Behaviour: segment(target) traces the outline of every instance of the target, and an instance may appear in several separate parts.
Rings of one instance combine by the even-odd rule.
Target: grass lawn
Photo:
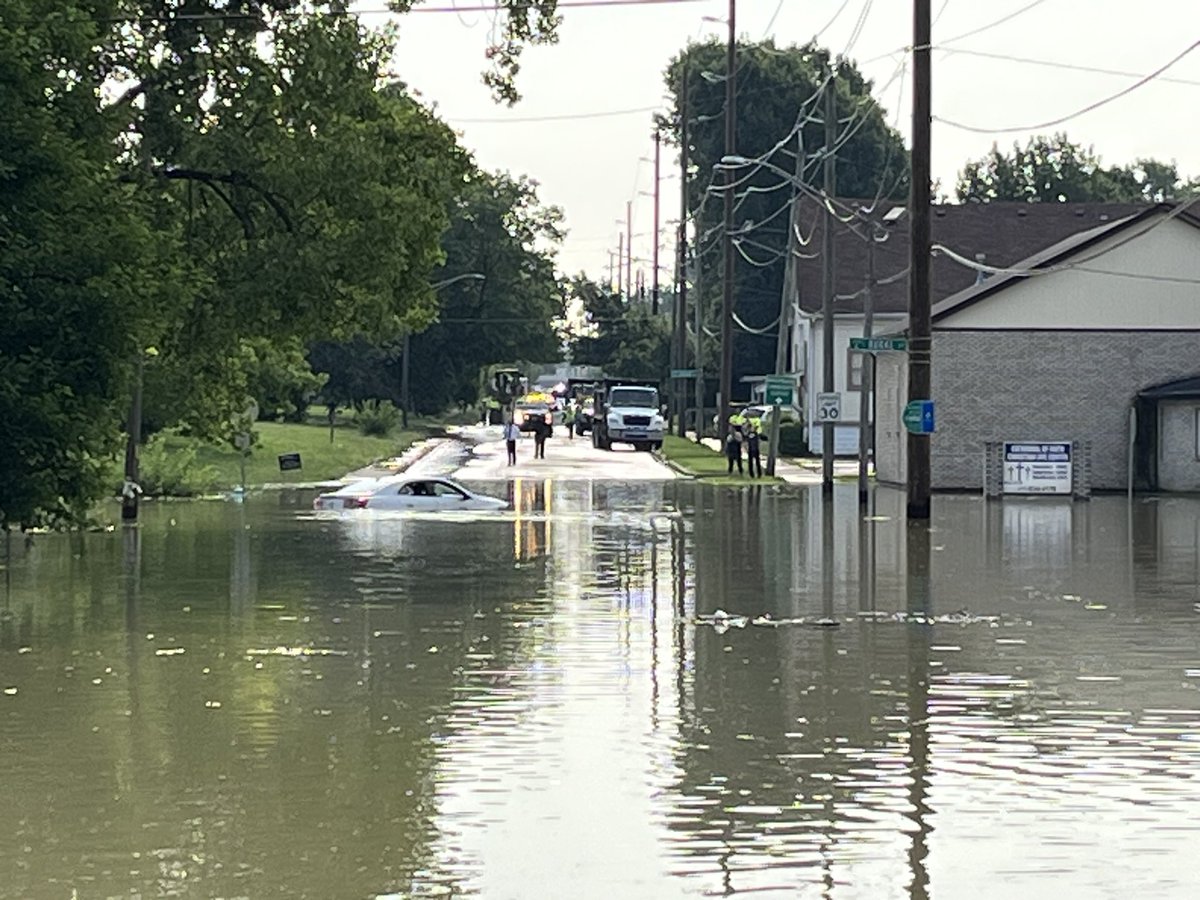
[[[398,455],[416,440],[425,436],[424,431],[397,431],[387,438],[363,436],[352,424],[334,428],[334,441],[330,443],[330,431],[327,425],[260,422],[253,427],[259,438],[246,461],[246,479],[249,487],[270,483],[293,483],[318,481],[338,478],[375,460]],[[228,445],[217,445],[172,433],[165,433],[154,440],[162,443],[160,454],[153,448],[145,457],[152,475],[155,458],[161,457],[169,467],[171,459],[184,460],[194,452],[194,457],[184,474],[193,490],[206,491],[231,489],[240,483],[239,451]],[[302,469],[285,472],[279,470],[278,455],[297,452],[301,455]],[[152,487],[154,478],[147,480]]]
[[[711,483],[735,485],[753,483],[778,483],[780,479],[765,475],[758,479],[751,479],[747,476],[727,475],[727,461],[723,454],[708,447],[674,435],[665,435],[661,455],[674,465],[688,474]]]

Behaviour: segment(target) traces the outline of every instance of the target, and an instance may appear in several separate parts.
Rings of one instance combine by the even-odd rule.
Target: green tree
[[[987,202],[995,200],[1037,202],[1154,202],[1192,195],[1196,192],[1196,184],[1183,182],[1175,164],[1142,158],[1129,165],[1105,167],[1093,148],[1074,144],[1063,132],[1050,137],[1031,137],[1023,147],[1015,141],[1010,153],[1002,153],[996,144],[984,158],[968,162],[959,176],[956,193],[961,202]]]
[[[653,315],[649,307],[640,301],[629,301],[604,287],[579,276],[570,284],[571,301],[584,312],[585,330],[574,338],[571,344],[571,359],[574,364],[600,366],[609,376],[661,380],[670,364],[670,326],[667,317]]]
[[[439,311],[435,322],[411,338],[410,391],[414,410],[432,415],[453,406],[477,403],[480,370],[489,365],[518,360],[547,361],[561,358],[561,341],[554,324],[564,315],[564,290],[555,273],[555,250],[563,238],[561,210],[539,203],[536,182],[499,173],[476,172],[465,182],[452,210],[451,226],[442,239],[445,264],[434,276],[435,282],[451,282],[438,291]]]
[[[131,363],[151,338],[155,319],[170,309],[176,286],[163,256],[171,244],[149,230],[145,207],[133,190],[116,183],[109,133],[97,113],[95,98],[103,87],[103,72],[87,60],[99,35],[93,14],[112,7],[101,4],[4,0],[0,21],[0,295],[0,418],[5,423],[0,443],[0,526],[77,518],[104,484],[104,474],[119,437],[119,404],[126,396]]]
[[[821,104],[815,101],[831,64],[830,52],[815,45],[779,47],[769,41],[738,44],[737,155],[768,160],[774,167],[734,169],[737,202],[735,215],[739,252],[735,277],[736,313],[751,327],[764,328],[776,319],[782,293],[788,234],[788,203],[794,189],[786,176],[795,173],[797,151],[805,154],[801,177],[815,190],[819,189],[824,131]],[[716,168],[724,156],[725,44],[712,40],[690,45],[670,62],[664,77],[674,99],[671,112],[662,123],[672,143],[680,142],[681,100],[686,89],[690,134],[690,155],[695,174],[689,185],[689,206],[695,216],[700,279],[706,304],[712,312],[719,306],[722,260],[723,214],[722,173]],[[873,84],[863,77],[851,60],[838,61],[835,83],[839,119],[836,155],[839,196],[861,198],[904,198],[907,193],[908,157],[899,134],[887,124],[883,108],[871,95]],[[774,371],[775,336],[738,332],[733,355],[735,377]]]
[[[445,283],[436,293],[438,309],[431,324],[417,329],[410,339],[410,394],[414,412],[437,414],[453,406],[477,403],[480,369],[493,364],[521,360],[551,360],[560,356],[560,340],[554,324],[564,316],[563,290],[554,271],[554,250],[562,239],[560,210],[541,205],[532,180],[476,171],[463,182],[450,210],[451,225],[441,239],[445,262],[432,276],[434,284]],[[323,394],[329,402],[359,405],[368,400],[400,400],[401,339],[380,341],[361,335],[348,342],[315,344],[309,356],[314,368],[330,377]]]

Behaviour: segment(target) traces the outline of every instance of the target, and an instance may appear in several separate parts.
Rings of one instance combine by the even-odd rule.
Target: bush
[[[796,422],[781,422],[779,428],[779,441],[778,454],[785,456],[799,456],[804,455],[808,452],[808,448],[804,433],[804,427],[802,423]]]
[[[400,423],[400,413],[391,401],[380,401],[376,400],[369,402],[355,414],[355,422],[361,433],[367,436],[386,437]]]
[[[164,496],[195,496],[213,490],[218,480],[218,473],[214,467],[197,463],[197,450],[192,447],[169,449],[161,436],[156,436],[141,448],[139,463],[139,484],[145,494]]]

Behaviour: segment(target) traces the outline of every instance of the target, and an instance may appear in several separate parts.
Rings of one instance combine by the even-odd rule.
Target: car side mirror
[[[668,406],[665,404],[660,407],[660,415],[667,416],[668,412]]]

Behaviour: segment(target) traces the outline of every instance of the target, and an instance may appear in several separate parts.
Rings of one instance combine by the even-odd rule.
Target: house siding
[[[982,489],[983,446],[989,441],[1074,441],[1091,443],[1093,488],[1104,490],[1125,488],[1127,480],[1129,406],[1138,391],[1163,382],[1195,375],[1200,367],[1200,331],[954,331],[938,330],[933,340],[933,394],[936,404],[936,432],[932,439],[932,479],[935,489]],[[903,482],[903,460],[886,434],[898,421],[905,399],[905,365],[894,363],[880,366],[878,469],[880,481]],[[889,391],[884,379],[896,381],[897,389]]]

